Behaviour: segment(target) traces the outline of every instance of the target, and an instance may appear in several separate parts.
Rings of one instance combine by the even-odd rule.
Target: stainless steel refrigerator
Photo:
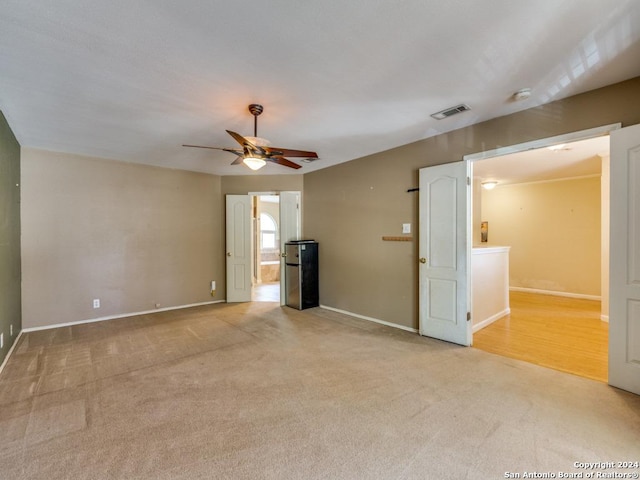
[[[318,243],[312,240],[289,241],[285,245],[285,277],[286,297],[285,301],[286,305],[300,310],[318,306],[319,302],[318,254]]]

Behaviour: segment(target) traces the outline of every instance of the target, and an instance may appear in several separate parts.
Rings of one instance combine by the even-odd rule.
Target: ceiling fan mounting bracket
[[[248,108],[252,115],[256,116],[256,117],[262,113],[263,111],[263,106],[259,104],[250,104]]]

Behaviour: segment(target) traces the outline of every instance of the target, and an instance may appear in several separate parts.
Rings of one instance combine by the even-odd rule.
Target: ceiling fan
[[[245,137],[235,132],[228,130],[225,131],[234,138],[241,146],[241,148],[227,148],[207,146],[191,145],[182,145],[186,147],[203,148],[208,149],[221,150],[233,153],[239,156],[230,164],[234,165],[243,163],[253,170],[257,170],[266,165],[266,162],[270,162],[296,169],[302,167],[284,157],[302,157],[306,159],[317,159],[318,156],[316,152],[287,149],[269,146],[269,142],[267,140],[257,137],[257,118],[263,111],[263,106],[258,104],[250,104],[248,108],[251,113],[254,117],[254,137]]]

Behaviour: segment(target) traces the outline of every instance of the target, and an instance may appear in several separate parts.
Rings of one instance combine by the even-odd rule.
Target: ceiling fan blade
[[[225,151],[236,154],[237,155],[242,155],[243,151],[238,149],[225,148],[221,147],[206,146],[194,145],[190,145],[184,144],[181,146],[185,147],[189,147],[207,149],[220,150]]]
[[[265,157],[264,160],[268,161],[292,168],[297,169],[301,168],[301,165],[296,164],[281,156],[268,156],[270,157]]]
[[[314,158],[318,158],[317,152],[288,149],[286,149],[275,147],[263,147],[266,152],[273,155],[278,156],[297,157]]]
[[[235,165],[240,164],[243,162],[244,158],[243,156],[239,155],[231,164],[231,165]]]
[[[193,145],[184,144],[181,146],[186,147],[201,148],[205,149],[224,150],[224,148],[218,147],[207,146]]]
[[[244,146],[248,146],[252,148],[256,148],[256,146],[251,143],[251,142],[241,135],[235,132],[228,130],[225,131],[234,138],[238,143],[244,147]]]

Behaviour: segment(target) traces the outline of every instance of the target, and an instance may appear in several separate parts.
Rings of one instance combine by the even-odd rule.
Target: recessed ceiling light
[[[481,185],[484,189],[488,190],[492,190],[493,189],[497,186],[498,182],[496,181],[489,181],[485,182],[482,182]]]

